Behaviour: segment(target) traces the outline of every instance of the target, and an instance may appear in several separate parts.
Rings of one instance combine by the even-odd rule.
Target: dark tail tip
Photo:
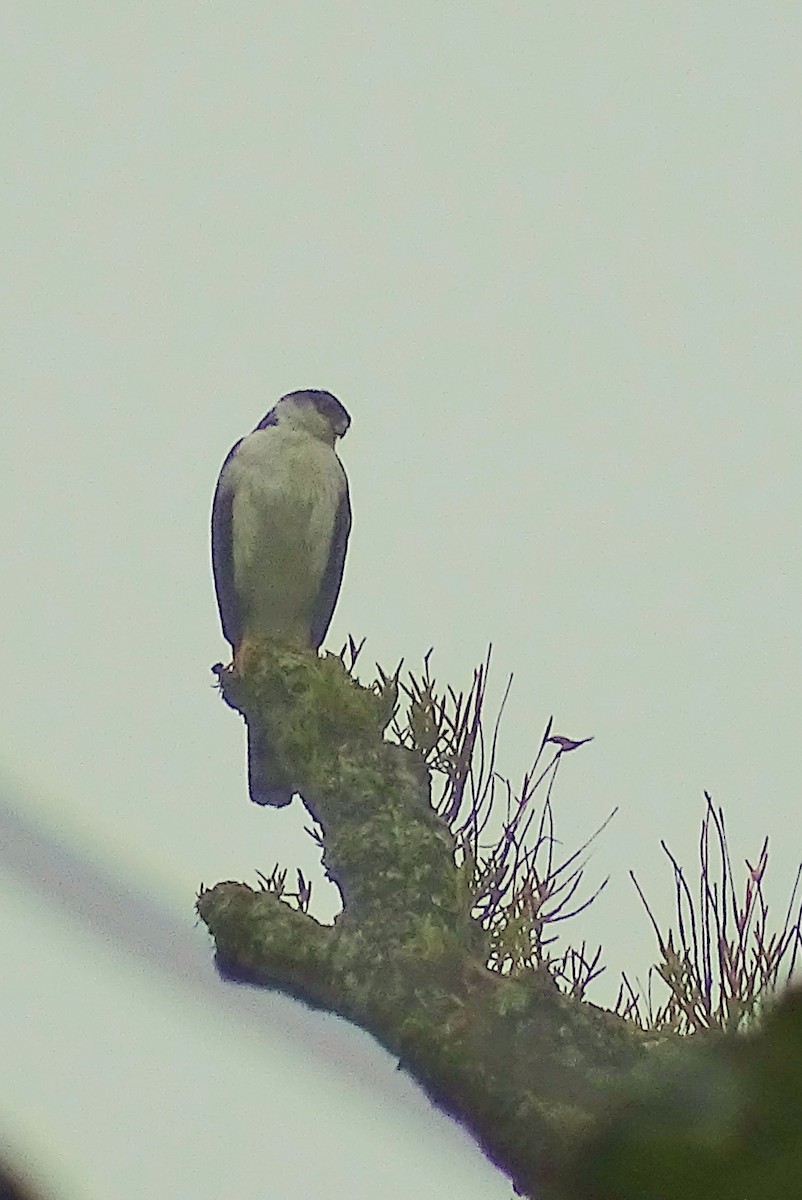
[[[273,788],[265,787],[264,783],[257,786],[249,777],[249,794],[252,802],[260,806],[284,807],[290,804],[294,794],[286,789]]]
[[[294,793],[291,788],[274,784],[265,776],[264,763],[265,754],[258,752],[261,748],[248,728],[248,785],[249,795],[252,802],[261,806],[284,807],[291,803]]]

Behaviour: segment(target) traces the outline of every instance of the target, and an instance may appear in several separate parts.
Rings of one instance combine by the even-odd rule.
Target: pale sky
[[[209,666],[224,656],[209,567],[208,515],[223,456],[288,389],[322,386],[338,395],[354,421],[340,448],[351,482],[354,522],[345,580],[327,645],[367,636],[362,668],[418,662],[431,645],[438,679],[462,688],[493,641],[495,697],[514,670],[498,768],[519,780],[551,713],[558,733],[596,739],[564,762],[556,797],[557,833],[569,853],[619,804],[588,865],[588,888],[610,874],[608,890],[565,934],[603,944],[608,969],[593,998],[611,1003],[621,968],[644,978],[655,947],[627,871],[633,869],[666,919],[673,889],[660,837],[693,869],[704,787],[724,806],[736,864],[771,836],[769,896],[780,911],[800,856],[801,548],[801,10],[791,3],[409,4],[28,4],[7,0],[0,43],[5,91],[0,225],[5,236],[1,493],[4,653],[2,799],[127,889],[149,897],[196,956],[197,976],[183,981],[125,945],[56,904],[0,858],[2,973],[0,1139],[35,1163],[48,1194],[66,1200],[216,1200],[259,1188],[274,1200],[327,1197],[507,1200],[510,1185],[364,1034],[270,994],[225,1007],[192,906],[198,884],[317,862],[299,802],[280,814],[247,803],[243,726],[212,690]],[[314,911],[330,920],[336,899],[320,881]]]

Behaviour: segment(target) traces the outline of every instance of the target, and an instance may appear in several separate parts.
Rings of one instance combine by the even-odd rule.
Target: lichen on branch
[[[643,1054],[644,1034],[619,1018],[562,993],[545,965],[505,975],[487,968],[494,947],[490,931],[474,916],[473,863],[460,855],[451,825],[432,808],[430,769],[421,748],[390,743],[382,734],[395,713],[397,691],[385,675],[373,689],[357,683],[339,658],[265,644],[250,655],[246,674],[217,670],[223,696],[263,736],[282,775],[301,795],[323,830],[323,866],[343,894],[343,911],[328,928],[270,891],[228,881],[201,892],[196,907],[215,939],[219,961],[229,975],[278,987],[360,1024],[396,1055],[439,1105],[462,1121],[522,1193],[559,1194],[557,1181],[580,1133],[587,1129],[612,1079],[633,1067]]]

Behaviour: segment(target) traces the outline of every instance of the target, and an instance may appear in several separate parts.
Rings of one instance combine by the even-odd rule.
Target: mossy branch
[[[587,1130],[611,1080],[634,1067],[643,1054],[644,1033],[619,1018],[561,993],[546,968],[505,976],[487,969],[490,935],[471,915],[470,862],[455,865],[455,836],[430,805],[430,772],[420,751],[385,741],[382,735],[396,708],[392,687],[365,688],[349,675],[339,658],[266,645],[250,656],[247,676],[218,671],[224,698],[264,735],[272,758],[324,828],[323,865],[343,895],[344,909],[332,927],[325,927],[269,892],[230,882],[202,891],[196,906],[215,939],[220,963],[230,975],[282,988],[359,1024],[391,1050],[440,1105],[467,1126],[493,1160],[509,1173],[520,1193],[560,1195],[558,1181],[580,1134]]]

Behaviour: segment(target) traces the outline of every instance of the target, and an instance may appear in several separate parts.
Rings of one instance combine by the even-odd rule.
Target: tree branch
[[[453,833],[430,805],[430,774],[419,752],[384,741],[382,734],[393,715],[395,697],[357,684],[337,658],[266,645],[251,656],[246,677],[218,669],[223,698],[264,735],[272,759],[300,793],[325,832],[323,865],[343,895],[344,909],[331,928],[290,907],[275,894],[230,881],[201,892],[196,908],[215,939],[220,965],[230,975],[282,989],[359,1024],[393,1052],[440,1106],[461,1121],[522,1193],[558,1196],[560,1176],[581,1135],[589,1130],[610,1084],[641,1061],[648,1036],[619,1017],[561,993],[546,967],[505,976],[486,968],[490,951],[487,931],[471,915],[473,896],[469,865],[455,866]]]

